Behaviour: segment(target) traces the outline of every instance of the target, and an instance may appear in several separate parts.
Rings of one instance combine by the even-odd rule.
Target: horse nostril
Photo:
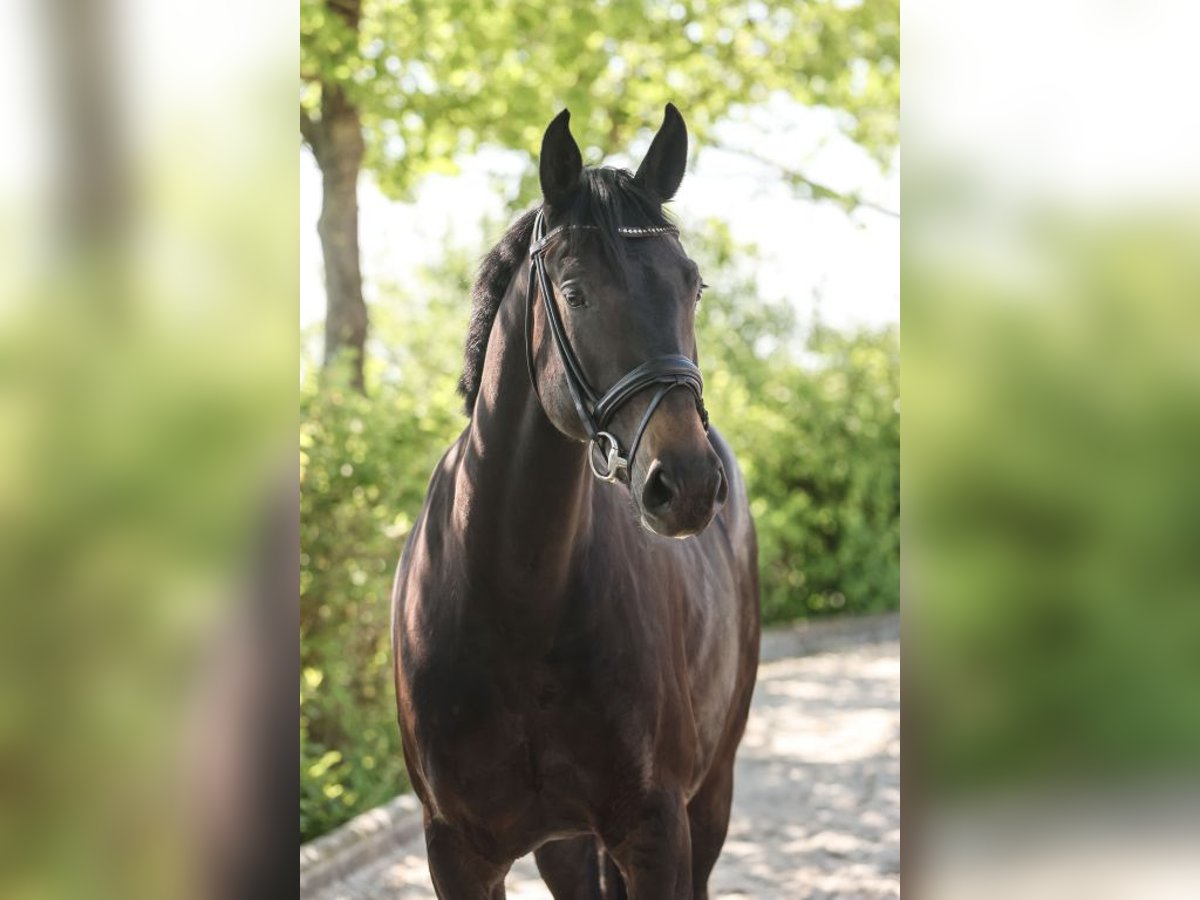
[[[659,512],[666,510],[670,506],[676,495],[676,487],[665,471],[663,465],[655,463],[646,479],[642,495],[643,507],[648,510]]]
[[[720,507],[725,503],[728,493],[728,485],[723,466],[718,466],[717,473],[718,482],[715,497],[715,506]]]

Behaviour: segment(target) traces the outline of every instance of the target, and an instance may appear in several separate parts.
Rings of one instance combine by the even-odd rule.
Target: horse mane
[[[663,212],[660,202],[638,184],[627,170],[609,167],[595,167],[582,170],[580,185],[567,209],[555,217],[556,224],[589,225],[598,231],[567,232],[567,240],[572,243],[583,234],[599,234],[605,255],[612,261],[619,257],[619,227],[658,227],[672,224]],[[537,208],[522,213],[481,262],[472,291],[472,308],[465,349],[465,365],[457,387],[464,398],[466,415],[472,415],[478,394],[490,334],[501,303],[519,269],[527,259]]]
[[[501,302],[517,272],[527,256],[537,210],[533,209],[522,214],[481,262],[472,291],[472,308],[465,348],[465,365],[458,384],[458,391],[465,399],[465,411],[468,416],[472,414],[480,387],[482,372],[491,330]]]

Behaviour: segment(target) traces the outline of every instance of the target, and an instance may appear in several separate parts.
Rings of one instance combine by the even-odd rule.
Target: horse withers
[[[729,825],[735,751],[743,733],[756,674],[759,628],[756,538],[742,478],[729,447],[707,420],[693,324],[703,282],[662,208],[681,185],[687,154],[687,126],[670,104],[638,172],[584,167],[564,110],[545,132],[540,157],[541,206],[521,216],[484,260],[475,287],[462,390],[471,422],[434,470],[423,508],[399,563],[393,599],[393,648],[399,720],[411,783],[423,806],[429,868],[442,900],[500,899],[511,862],[531,851],[555,900],[626,897],[653,900],[702,899]]]

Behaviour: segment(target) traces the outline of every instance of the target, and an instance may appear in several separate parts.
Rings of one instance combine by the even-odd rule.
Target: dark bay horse
[[[703,281],[661,208],[681,184],[687,153],[687,127],[671,105],[639,171],[584,168],[564,110],[545,132],[539,161],[543,205],[519,218],[481,265],[462,381],[470,423],[433,472],[426,502],[400,561],[393,597],[393,648],[399,719],[410,779],[423,807],[430,872],[442,900],[495,900],[504,896],[503,879],[513,860],[531,851],[554,897],[690,900],[707,897],[707,881],[725,838],[731,806],[734,756],[743,732],[756,674],[759,639],[757,548],[742,478],[727,444],[707,422],[693,324]]]

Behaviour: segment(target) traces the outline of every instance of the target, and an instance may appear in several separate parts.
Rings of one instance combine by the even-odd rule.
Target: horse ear
[[[667,202],[673,198],[682,180],[687,161],[688,139],[686,125],[678,109],[671,103],[667,103],[663,122],[635,176],[636,181],[662,202]]]
[[[540,182],[545,203],[551,207],[564,205],[578,186],[582,169],[581,153],[569,129],[570,110],[564,109],[550,123],[543,137],[540,158]]]

